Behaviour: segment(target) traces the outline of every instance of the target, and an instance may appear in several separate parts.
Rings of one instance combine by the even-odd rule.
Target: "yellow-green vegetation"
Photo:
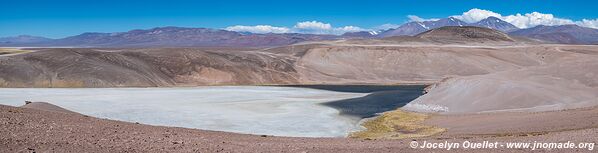
[[[30,51],[18,49],[19,48],[0,48],[0,55],[15,54],[25,53],[30,52]]]
[[[362,124],[367,130],[351,133],[350,137],[356,138],[373,139],[398,139],[409,138],[424,137],[434,135],[445,131],[445,129],[437,127],[426,125],[423,124],[424,120],[430,117],[430,115],[426,114],[410,112],[399,110],[392,111],[386,112],[381,115],[380,116],[365,122]]]

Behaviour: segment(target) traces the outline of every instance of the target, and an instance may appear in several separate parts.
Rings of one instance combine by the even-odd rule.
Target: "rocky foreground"
[[[380,140],[333,138],[300,138],[251,135],[171,127],[155,126],[100,119],[57,109],[47,104],[32,103],[22,108],[0,105],[0,152],[403,152],[446,151],[446,149],[415,149],[408,147],[412,139],[391,140]],[[546,112],[542,114],[530,113],[504,113],[488,115],[460,116],[433,116],[428,124],[448,128],[447,132],[437,136],[413,139],[419,142],[461,142],[465,141],[478,142],[488,141],[507,142],[577,142],[598,143],[598,107],[585,109],[551,112]],[[531,149],[465,149],[461,148],[450,150],[454,152],[527,152]],[[589,151],[586,149],[554,149],[550,151],[565,152]],[[550,150],[540,149],[541,152]],[[511,120],[505,120],[506,116]]]

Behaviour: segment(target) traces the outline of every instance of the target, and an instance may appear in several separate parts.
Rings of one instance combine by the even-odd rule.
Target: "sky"
[[[488,16],[496,16],[521,28],[539,25],[576,24],[587,27],[598,28],[598,12],[596,8],[598,1],[594,0],[424,0],[383,0],[379,1],[327,0],[297,0],[293,1],[217,0],[202,1],[198,0],[145,0],[141,1],[133,0],[96,0],[92,1],[78,0],[0,0],[0,37],[21,35],[25,34],[53,38],[60,38],[76,35],[85,32],[121,32],[137,29],[145,29],[168,26],[213,28],[260,33],[272,32],[277,33],[288,32],[334,34],[341,34],[345,32],[391,28],[410,21],[420,21],[453,16],[468,22],[472,22]]]

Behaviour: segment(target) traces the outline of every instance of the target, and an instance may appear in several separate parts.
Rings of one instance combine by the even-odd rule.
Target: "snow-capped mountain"
[[[370,38],[375,37],[381,32],[379,31],[359,31],[357,32],[349,32],[345,33],[342,35],[340,36],[344,37],[349,38],[355,37],[362,38]]]
[[[379,37],[387,37],[394,36],[407,35],[412,36],[428,30],[435,29],[440,27],[451,26],[464,26],[468,25],[467,23],[458,19],[453,17],[448,17],[450,18],[444,18],[439,20],[431,21],[415,22],[417,21],[407,23],[402,25],[399,27],[394,29],[390,29],[379,34]]]

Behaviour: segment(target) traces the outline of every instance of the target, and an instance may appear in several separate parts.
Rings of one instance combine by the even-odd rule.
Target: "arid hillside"
[[[447,77],[476,75],[508,70],[513,70],[525,67],[557,62],[570,53],[556,51],[553,47],[535,46],[502,47],[440,46],[431,45],[427,46],[359,46],[344,45],[340,46],[322,46],[308,50],[295,64],[303,82],[308,83],[376,83],[388,84],[399,83],[424,83],[435,82]]]
[[[557,46],[467,46],[423,45],[363,45],[338,42],[316,45],[308,44],[250,51],[223,49],[191,49],[171,48],[149,49],[42,49],[30,53],[0,57],[0,86],[7,87],[114,87],[137,86],[184,86],[207,85],[249,85],[272,84],[360,84],[433,83],[448,77],[477,75],[509,70],[516,70],[526,67],[557,63],[570,56],[581,55],[585,53],[577,53],[593,49],[593,47],[570,47],[569,51],[563,51]]]
[[[136,86],[184,86],[207,85],[249,85],[272,84],[359,84],[434,83],[446,77],[476,75],[559,62],[563,58],[580,53],[559,51],[555,46],[523,46],[509,47],[497,46],[483,47],[461,46],[423,45],[411,46],[357,45],[341,43],[331,43],[319,45],[300,45],[263,50],[251,51],[216,49],[191,49],[171,48],[149,49],[42,49],[30,53],[0,57],[0,85],[4,87],[113,87]]]
[[[431,87],[428,93],[412,102],[403,108],[409,110],[429,112],[456,113],[469,113],[489,111],[543,111],[558,110],[587,107],[598,105],[598,70],[598,47],[564,46],[555,46],[556,52],[561,53],[558,62],[549,62],[535,66],[531,66],[513,70],[504,71],[482,75],[476,75],[446,79]]]
[[[137,86],[184,86],[207,85],[242,84],[264,84],[273,83],[290,84],[297,83],[296,72],[292,65],[292,60],[265,52],[241,51],[225,51],[213,52],[208,50],[194,49],[138,49],[116,50],[92,49],[43,49],[32,53],[0,57],[0,85],[6,87],[114,87]]]
[[[0,59],[0,86],[5,87],[116,87],[139,86],[185,86],[208,85],[249,85],[272,84],[363,84],[432,83],[450,76],[465,76],[483,74],[551,63],[573,52],[561,52],[550,46],[529,45],[529,42],[512,38],[497,30],[475,27],[443,27],[412,37],[384,39],[346,40],[314,42],[265,49],[219,48],[147,48],[127,49],[59,48],[41,49],[31,52],[13,55],[3,55]]]

